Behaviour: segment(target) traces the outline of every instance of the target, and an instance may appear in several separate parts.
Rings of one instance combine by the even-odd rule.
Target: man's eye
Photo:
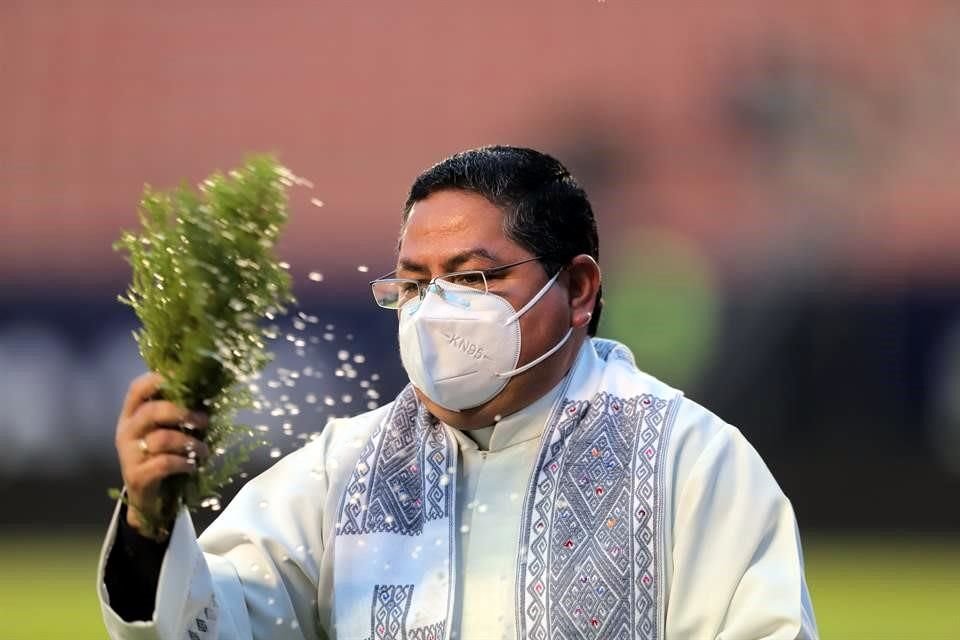
[[[461,274],[456,274],[449,277],[451,281],[457,284],[465,286],[475,286],[482,285],[484,281],[482,275],[478,273],[463,273]]]

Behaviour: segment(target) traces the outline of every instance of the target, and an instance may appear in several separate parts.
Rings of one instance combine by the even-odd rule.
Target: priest
[[[199,539],[186,509],[155,539],[142,533],[139,513],[155,508],[162,478],[188,472],[208,453],[200,440],[170,426],[188,421],[202,430],[205,418],[151,397],[161,379],[151,372],[132,382],[118,422],[116,442],[128,504],[118,504],[100,556],[97,587],[108,635],[117,639],[516,639],[631,638],[648,640],[817,638],[817,631],[805,579],[800,539],[793,509],[762,460],[738,430],[664,383],[642,372],[625,345],[595,337],[602,307],[597,228],[588,196],[558,160],[529,148],[498,146],[463,151],[426,170],[415,180],[403,210],[395,271],[370,283],[375,303],[397,314],[399,352],[410,382],[391,403],[372,411],[330,423],[318,438],[249,482]]]

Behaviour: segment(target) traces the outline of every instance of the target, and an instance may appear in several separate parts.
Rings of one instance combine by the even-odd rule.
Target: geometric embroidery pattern
[[[373,599],[373,605],[371,609],[371,634],[366,640],[443,640],[445,626],[442,622],[406,631],[406,621],[408,617],[414,589],[414,585],[375,585]]]
[[[565,401],[555,419],[549,422],[524,509],[518,582],[519,636],[536,640],[584,638],[641,638],[657,640],[656,505],[659,450],[671,404],[668,400],[646,394],[625,400],[601,391],[589,401]]]
[[[443,622],[439,622],[434,624],[421,627],[408,631],[406,635],[406,640],[442,640],[445,636],[445,626]]]
[[[342,498],[338,530],[339,535],[387,532],[408,535],[421,534],[425,521],[447,517],[451,511],[453,498],[449,483],[444,482],[448,465],[448,443],[442,427],[417,400],[412,386],[408,386],[397,397],[389,417],[381,423],[363,449]]]
[[[661,529],[659,504],[664,482],[661,448],[668,439],[670,424],[681,394],[668,400],[648,393],[625,399],[604,391],[587,400],[562,399],[547,422],[523,504],[516,590],[519,638],[538,640],[589,638],[638,638],[657,640],[662,621],[661,574],[665,560],[659,556]],[[449,472],[456,463],[456,447],[437,420],[418,401],[410,384],[395,399],[389,417],[380,424],[364,445],[341,499],[336,535],[387,533],[409,536],[422,535],[426,521],[446,520],[451,528],[455,483]],[[368,640],[440,640],[449,631],[446,620],[412,629],[408,628],[414,584],[384,585],[374,581]],[[620,361],[635,369],[631,353],[616,343],[592,338],[597,354],[608,363]],[[440,569],[441,576],[449,571],[454,555],[451,539],[446,569]],[[448,590],[447,601],[428,604],[445,611],[452,593]]]
[[[217,617],[217,605],[215,596],[211,596],[211,601],[208,607],[203,607],[194,619],[191,625],[187,630],[186,638],[190,640],[203,640],[214,636],[207,635],[211,630],[215,630]]]
[[[404,624],[410,607],[414,585],[375,585],[373,596],[373,605],[371,609],[371,639],[376,640],[399,640],[403,635]]]

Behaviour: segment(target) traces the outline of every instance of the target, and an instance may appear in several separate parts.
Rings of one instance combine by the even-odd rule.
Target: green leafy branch
[[[143,326],[134,333],[141,356],[149,368],[164,375],[161,397],[188,409],[209,412],[211,421],[204,438],[213,455],[191,476],[181,475],[165,479],[157,513],[142,513],[147,533],[161,532],[183,504],[193,509],[227,483],[257,443],[244,442],[250,427],[233,423],[237,411],[254,405],[247,385],[271,359],[258,322],[286,312],[286,305],[295,303],[288,266],[275,257],[275,244],[287,217],[288,188],[302,181],[270,156],[253,156],[240,168],[226,174],[214,173],[195,190],[186,185],[164,192],[146,187],[139,208],[140,232],[125,231],[113,247],[126,253],[133,272],[132,282],[120,301],[132,307]]]

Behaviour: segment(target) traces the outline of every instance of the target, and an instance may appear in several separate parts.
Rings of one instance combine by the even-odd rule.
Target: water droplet
[[[253,572],[255,572],[259,571],[260,566],[256,563],[252,563],[250,566],[250,570]]]
[[[338,359],[342,361],[345,361],[349,359],[350,355],[350,353],[346,350],[339,350],[337,354]]]
[[[299,624],[296,620],[292,620],[290,624],[290,628],[295,630],[299,628]]]
[[[343,394],[341,397],[341,401],[344,403],[348,403],[352,402],[352,396],[349,394]]]
[[[353,356],[353,361],[356,363],[361,364],[365,362],[365,356],[362,354],[357,354]]]
[[[281,617],[277,617],[275,621],[276,623],[276,625],[281,625],[284,623],[284,619]]]
[[[502,419],[502,415],[500,414],[496,414],[494,417],[494,421],[497,422],[501,421]]]
[[[317,207],[322,207],[324,206],[324,202],[318,198],[311,198],[310,203]]]
[[[487,511],[488,507],[486,504],[482,504],[478,505],[477,510],[478,512],[483,513]]]
[[[279,458],[282,454],[281,455],[281,450],[275,447],[270,450],[270,458]]]
[[[276,601],[275,598],[271,597],[269,599],[268,597],[267,604],[270,606],[274,605]]]
[[[450,477],[444,473],[439,480],[439,484],[442,486],[446,486],[449,485],[450,481]]]
[[[519,499],[519,494],[515,492],[511,492],[509,495],[509,499],[512,501],[517,501],[515,500]]]
[[[365,273],[369,271],[369,267],[365,265],[357,265],[357,270],[362,273]]]
[[[390,524],[394,522],[394,517],[391,515],[386,515],[384,519],[384,520],[386,524]]]
[[[460,531],[463,535],[464,534],[468,533],[470,528],[468,525],[465,524],[460,527]]]

